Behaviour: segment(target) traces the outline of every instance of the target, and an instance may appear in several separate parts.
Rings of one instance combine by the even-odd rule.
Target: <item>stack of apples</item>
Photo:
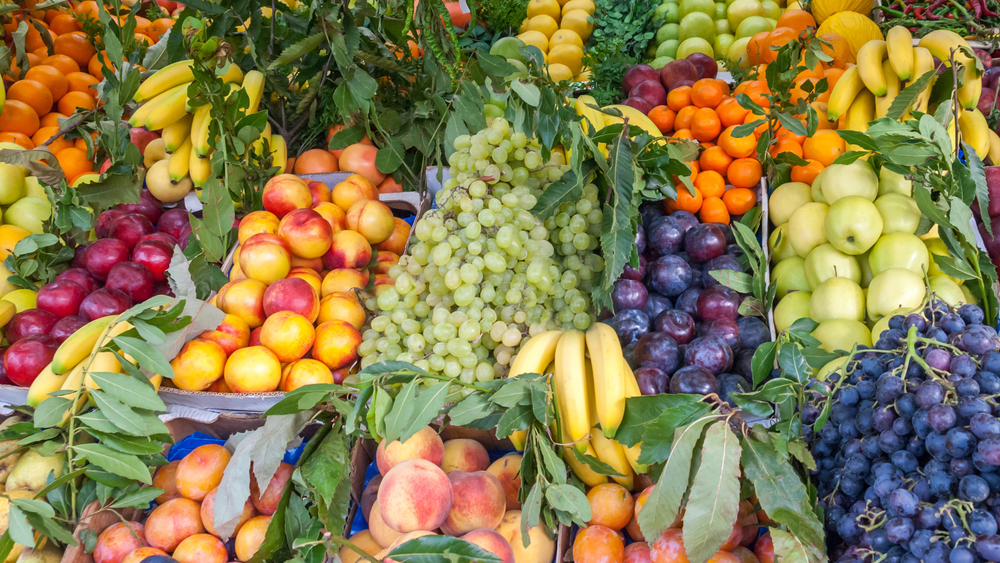
[[[308,384],[342,382],[356,361],[366,315],[361,299],[371,286],[376,294],[393,281],[385,272],[398,262],[409,236],[410,227],[378,199],[378,191],[366,178],[355,173],[331,189],[321,182],[308,182],[288,173],[271,178],[262,192],[264,210],[250,213],[241,220],[230,280],[211,301],[227,314],[220,326],[187,343],[172,362],[174,373],[173,385],[182,390],[242,393],[286,392]]]
[[[776,227],[769,240],[778,302],[774,310],[774,325],[779,332],[801,318],[810,318],[819,324],[813,334],[826,350],[849,350],[856,343],[870,346],[891,316],[920,307],[926,295],[925,274],[929,280],[929,289],[950,305],[974,301],[973,296],[956,280],[945,275],[934,262],[934,257],[948,255],[946,247],[932,231],[918,238],[921,213],[912,195],[911,181],[885,167],[877,172],[863,159],[849,165],[833,164],[822,171],[810,186],[800,182],[788,182],[776,188],[770,197],[770,219]]]

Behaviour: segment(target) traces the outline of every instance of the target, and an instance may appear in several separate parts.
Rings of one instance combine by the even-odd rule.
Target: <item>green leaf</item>
[[[337,490],[346,475],[344,469],[348,466],[350,454],[347,438],[338,424],[334,426],[316,449],[301,466],[302,477],[310,488],[316,492],[317,496],[327,504],[333,502]]]
[[[624,477],[610,466],[593,457],[580,452],[574,447],[567,447],[566,450],[574,456],[577,461],[586,465],[596,473],[607,476],[616,477]]]
[[[137,338],[122,336],[117,336],[112,341],[119,346],[123,352],[132,356],[140,367],[167,378],[172,379],[174,374],[172,368],[167,360],[151,346],[147,343]]]
[[[118,373],[106,373],[99,372],[88,374],[95,381],[103,392],[129,406],[156,411],[166,411],[166,406],[157,395],[155,390],[148,384],[127,375]]]
[[[124,454],[113,450],[101,444],[79,444],[74,447],[74,452],[83,455],[89,462],[114,474],[146,484],[151,484],[151,477],[148,469],[136,456]]]
[[[68,412],[72,403],[70,399],[62,397],[49,397],[39,404],[34,413],[34,424],[36,428],[46,428],[54,426],[60,423]]]
[[[860,159],[860,158],[868,155],[868,152],[860,151],[849,151],[838,156],[832,164],[836,164],[849,165]]]
[[[532,209],[532,213],[544,221],[557,213],[560,206],[564,203],[579,201],[583,193],[583,189],[589,178],[597,169],[597,163],[592,159],[587,159],[581,165],[582,172],[579,176],[572,170],[566,171],[560,179],[548,185],[540,195],[536,204]]]
[[[508,410],[503,415],[498,422],[496,433],[497,437],[501,439],[509,436],[515,431],[526,430],[533,420],[535,420],[532,407],[529,405],[516,405]]]
[[[939,255],[933,255],[934,262],[947,276],[962,280],[971,280],[978,279],[978,275],[974,271],[965,261],[951,256]]]
[[[530,382],[524,379],[514,379],[506,382],[503,387],[491,395],[490,401],[495,404],[508,409],[518,405],[530,405],[531,401],[530,388]]]
[[[743,441],[743,452],[742,461],[747,478],[752,482],[762,508],[773,517],[774,513],[780,511],[813,512],[808,510],[809,504],[808,494],[801,478],[791,465],[771,445],[747,436]],[[816,519],[811,526],[817,531],[822,531],[822,526]]]
[[[390,552],[387,556],[393,560],[402,563],[441,563],[445,561],[452,563],[503,563],[500,558],[478,546],[458,538],[436,535],[421,537],[405,542]]]
[[[145,487],[137,491],[123,496],[117,499],[112,503],[111,508],[122,508],[127,507],[144,508],[148,508],[149,504],[165,491],[151,487]]]
[[[626,407],[623,419],[615,436],[615,440],[627,447],[633,446],[648,438],[649,431],[648,426],[654,423],[657,419],[668,415],[669,412],[681,413],[675,408],[682,407],[697,406],[703,398],[699,395],[685,394],[660,394],[647,396],[631,397],[626,400]],[[671,426],[675,428],[686,423],[679,420]]]
[[[280,67],[300,59],[307,54],[316,50],[325,43],[326,37],[323,32],[318,32],[303,39],[285,48],[279,56],[271,62],[267,70],[272,71]]]
[[[790,342],[780,346],[778,353],[778,364],[784,374],[794,380],[802,384],[807,383],[812,373],[802,354],[799,345]]]
[[[949,201],[951,206],[949,217],[952,226],[961,233],[967,243],[975,247],[976,239],[973,230],[973,215],[970,207],[956,196],[952,196]]]
[[[34,546],[34,538],[31,527],[27,522],[25,514],[18,505],[14,504],[9,507],[8,520],[8,531],[15,542],[24,546]]]
[[[441,382],[422,391],[413,402],[412,416],[407,420],[408,424],[398,437],[399,441],[406,441],[417,432],[428,425],[438,417],[446,401],[451,383],[447,382]]]
[[[163,444],[162,440],[155,440],[145,436],[126,436],[119,433],[115,434],[111,434],[91,429],[90,433],[102,443],[113,449],[129,454],[144,455],[151,455],[161,453],[163,449]]]
[[[749,274],[743,272],[739,272],[731,270],[713,270],[708,273],[723,285],[740,293],[752,293],[753,279]]]
[[[888,109],[885,118],[892,120],[898,120],[904,115],[909,107],[914,103],[917,98],[928,86],[936,74],[936,70],[931,70],[911,82],[897,95]]]
[[[811,557],[810,552],[799,540],[789,533],[779,528],[771,528],[770,531],[776,560],[780,560],[784,563],[813,563],[815,560]]]
[[[138,416],[130,407],[122,403],[105,392],[96,390],[90,390],[90,396],[98,407],[112,423],[119,427],[123,431],[134,436],[142,436],[145,432],[145,428]]]
[[[737,437],[725,421],[708,426],[702,448],[701,458],[705,463],[701,464],[693,480],[684,515],[684,544],[689,561],[693,563],[704,563],[714,555],[730,536],[738,514],[741,470],[740,465],[741,448]]]
[[[525,103],[533,107],[538,107],[540,100],[540,91],[536,85],[522,82],[519,78],[511,82],[511,89],[520,96]]]
[[[479,393],[473,393],[460,401],[448,410],[448,415],[453,426],[466,427],[475,422],[493,415],[496,410],[485,396]]]
[[[751,362],[751,367],[753,378],[753,384],[754,388],[760,385],[770,374],[773,368],[777,349],[777,342],[766,342],[757,347],[753,355]]]
[[[586,496],[581,490],[574,486],[569,484],[558,484],[547,487],[545,494],[548,503],[555,509],[568,513],[574,521],[582,524],[591,520],[592,516],[590,504]]]
[[[90,206],[101,209],[106,209],[122,203],[138,203],[141,185],[136,178],[120,173],[107,172],[96,182],[84,184],[80,187],[79,193]]]
[[[965,152],[970,174],[975,186],[975,192],[982,217],[989,217],[988,209],[988,205],[990,197],[985,175],[985,169],[982,161],[975,152],[969,148],[965,148]],[[989,235],[993,236],[991,221],[984,221],[983,223]]]
[[[404,385],[393,400],[382,388],[376,389],[374,401],[376,427],[379,427],[378,421],[380,417],[384,420],[384,434],[381,438],[388,443],[396,441],[405,431],[413,417],[418,380],[414,378]]]
[[[541,508],[542,493],[540,483],[536,481],[529,491],[522,505],[521,531],[524,544],[524,548],[528,546],[530,529],[539,525],[539,519]]]
[[[791,115],[783,112],[778,114],[778,119],[782,126],[786,129],[797,135],[806,136],[807,132],[805,125],[800,121]]]
[[[390,174],[396,171],[403,162],[403,150],[398,141],[387,141],[384,147],[377,150],[375,162],[379,171],[385,174]]]

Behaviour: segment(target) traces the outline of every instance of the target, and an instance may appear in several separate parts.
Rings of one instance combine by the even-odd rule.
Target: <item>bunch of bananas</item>
[[[934,57],[947,66],[953,49],[956,64],[962,66],[963,82],[957,93],[959,103],[957,124],[963,140],[973,148],[981,159],[985,159],[992,151],[1000,155],[1000,137],[991,131],[985,117],[976,107],[982,92],[982,80],[974,61],[962,48],[972,51],[965,39],[952,31],[936,30],[922,37],[914,48],[912,33],[904,26],[895,26],[886,35],[886,39],[866,42],[857,52],[857,65],[847,69],[831,91],[828,106],[828,119],[835,120],[844,117],[845,123],[842,128],[862,132],[867,131],[870,121],[885,117],[894,100],[908,83],[935,69]],[[933,112],[933,108],[928,108],[935,77],[908,108],[902,119],[908,119],[910,111]],[[953,126],[948,129],[955,143]]]
[[[511,362],[510,377],[531,373],[553,373],[554,404],[556,413],[554,435],[560,436],[563,457],[584,484],[593,486],[607,481],[607,477],[596,473],[574,456],[571,450],[596,458],[613,468],[621,476],[613,479],[631,490],[635,473],[645,473],[648,469],[637,462],[642,444],[627,448],[613,439],[625,414],[626,398],[641,395],[636,379],[625,359],[616,333],[610,326],[596,322],[586,333],[579,331],[549,331],[530,337]],[[518,449],[523,449],[524,436],[516,434],[511,438]]]
[[[192,109],[188,103],[188,86],[195,79],[190,60],[171,64],[158,71],[141,84],[134,97],[134,101],[143,103],[128,120],[133,127],[145,127],[151,131],[161,131],[161,138],[150,143],[162,143],[162,151],[168,161],[167,172],[170,182],[175,185],[190,180],[194,187],[202,187],[211,174],[210,158],[215,141],[209,137],[211,105],[205,105]],[[249,96],[250,104],[246,111],[248,115],[257,111],[263,93],[264,75],[254,69],[245,74],[235,65],[231,64],[222,79],[230,86],[230,94],[242,88]],[[268,123],[259,139],[248,148],[260,153],[263,149],[263,140],[268,138],[270,151],[281,174],[284,170],[287,154],[286,142],[281,135],[272,134]],[[153,153],[159,152],[160,146],[152,146]]]

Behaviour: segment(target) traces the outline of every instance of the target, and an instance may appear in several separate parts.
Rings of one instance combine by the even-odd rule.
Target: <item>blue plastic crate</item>
[[[180,460],[199,446],[210,444],[224,445],[227,441],[198,432],[196,432],[184,438],[171,447],[166,457],[169,462]],[[305,446],[306,439],[296,447],[287,451],[282,461],[295,466],[301,456]]]

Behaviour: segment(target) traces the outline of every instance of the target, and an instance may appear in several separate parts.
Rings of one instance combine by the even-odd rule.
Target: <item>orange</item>
[[[648,116],[661,133],[666,134],[673,131],[676,113],[667,106],[656,106],[649,112]]]
[[[60,35],[74,31],[79,31],[82,29],[74,16],[68,13],[61,13],[54,17],[50,23],[50,30],[59,35]]]
[[[768,129],[769,122],[761,116],[757,116],[753,114],[748,114],[745,120],[744,124],[755,123],[759,123],[760,125],[754,129],[754,134],[757,138],[765,131]]]
[[[79,31],[76,31],[61,35],[54,40],[55,54],[63,54],[68,56],[78,63],[82,67],[87,64],[96,51],[85,34]]]
[[[46,45],[38,29],[33,25],[28,24],[28,31],[25,37],[25,49],[28,51],[35,51],[41,48],[45,49]],[[45,28],[45,32],[49,35],[50,39],[55,40],[56,36],[49,30]]]
[[[803,156],[808,160],[816,160],[825,167],[833,163],[835,159],[846,151],[846,143],[835,131],[827,130],[818,130],[813,136],[805,140],[803,147]]]
[[[759,161],[754,158],[741,158],[733,161],[727,172],[729,183],[738,188],[749,188],[757,186],[762,176],[762,167]]]
[[[730,126],[723,131],[719,138],[718,144],[730,157],[737,158],[745,158],[755,153],[756,148],[756,140],[752,134],[741,138],[733,137],[732,134],[736,126]]]
[[[818,25],[812,15],[807,11],[795,9],[791,9],[784,12],[777,20],[776,27],[785,27],[790,28],[796,31],[797,36],[804,32],[810,27],[814,28]]]
[[[135,32],[141,34],[148,35],[148,30],[151,23],[148,19],[140,16],[136,16],[136,25]]]
[[[796,76],[796,81],[798,81],[807,78],[814,78],[818,80],[824,77],[825,67],[820,61],[815,67],[810,69],[804,59],[799,60],[798,66],[805,68]]]
[[[66,75],[69,92],[82,92],[96,98],[97,94],[96,89],[93,87],[101,81],[86,72],[75,72]]]
[[[772,157],[776,157],[779,153],[790,152],[800,157],[803,156],[801,145],[790,139],[783,140],[779,140],[769,151]]]
[[[674,203],[677,210],[684,210],[692,213],[696,213],[700,209],[703,202],[703,197],[700,191],[694,187],[695,196],[692,196],[687,187],[679,182],[676,185],[677,197]]]
[[[706,197],[703,202],[699,214],[700,218],[703,223],[715,223],[730,224],[730,214],[724,201],[718,197]]]
[[[696,161],[685,162],[689,167],[691,171],[691,181],[694,182],[699,174],[700,170],[699,163]]]
[[[714,146],[705,150],[701,155],[699,160],[699,164],[702,170],[707,171],[714,171],[724,176],[729,166],[733,159],[725,151],[722,147]]]
[[[99,19],[97,2],[92,0],[87,0],[77,5],[74,9],[75,13],[82,15],[87,19],[91,19],[98,21]]]
[[[694,140],[691,130],[688,128],[683,128],[681,129],[677,129],[672,136],[673,138],[683,140]]]
[[[817,78],[813,77],[799,79],[797,80],[791,90],[789,100],[792,104],[796,104],[801,100],[807,99],[810,93],[805,91],[801,86],[807,81],[812,83],[812,87],[814,92],[816,84],[820,81]],[[830,94],[826,93],[827,97]]]
[[[823,33],[817,37],[826,43],[822,45],[824,53],[834,58],[829,64],[835,68],[846,69],[848,63],[855,63],[855,57],[852,52],[850,45],[844,37],[836,33]]]
[[[46,115],[40,118],[40,127],[48,127],[52,126],[57,127],[59,126],[58,118],[62,117],[63,118],[67,117],[67,116],[58,112],[51,112]]]
[[[699,108],[689,105],[682,108],[676,113],[674,124],[675,130],[687,129],[691,129],[695,113],[697,113]]]
[[[70,115],[75,112],[78,107],[87,110],[94,110],[96,103],[94,97],[85,92],[71,91],[66,94],[58,103],[58,108],[59,112],[66,115]]]
[[[783,140],[792,140],[800,145],[805,142],[806,137],[803,135],[798,135],[783,127],[779,127],[776,132],[775,138],[780,141]]]
[[[47,9],[44,18],[45,22],[49,24],[51,29],[51,23],[55,17],[65,12],[55,9]],[[69,12],[72,14],[72,11]]]
[[[707,170],[699,173],[694,182],[695,187],[701,192],[706,199],[712,197],[720,197],[725,193],[726,187],[725,179],[720,173],[711,170]]]
[[[777,27],[771,31],[768,37],[768,48],[761,53],[761,60],[765,62],[771,62],[775,60],[777,53],[776,48],[780,48],[798,37],[798,33],[793,29],[786,27]]]
[[[37,115],[45,115],[51,110],[53,102],[53,96],[48,87],[44,84],[38,81],[29,79],[25,79],[14,83],[7,91],[7,99],[20,101],[30,106],[34,110]]]
[[[0,132],[0,142],[11,142],[19,145],[26,149],[31,149],[35,148],[35,145],[29,137],[21,133],[13,132]]]
[[[832,92],[838,81],[845,71],[844,69],[833,67],[824,70],[824,76],[827,80],[828,86],[827,93]]]
[[[41,146],[60,130],[59,127],[51,126],[44,126],[39,128],[37,132],[32,137],[32,142],[37,146]],[[59,137],[48,145],[50,150],[54,153],[58,153],[62,150],[73,146],[73,142],[65,139],[64,137]]]
[[[0,116],[0,131],[21,133],[29,137],[35,133],[39,127],[39,119],[37,114],[33,108],[23,102],[9,99],[4,102]]]
[[[793,166],[791,171],[790,178],[792,181],[801,182],[811,185],[816,176],[825,168],[819,161],[806,158],[809,164],[802,166]]]
[[[74,72],[79,72],[80,68],[79,64],[71,58],[65,55],[57,54],[44,58],[41,62],[41,64],[51,66],[59,70],[64,75]]]
[[[88,73],[99,80],[103,80],[103,67],[102,62],[111,68],[111,62],[107,55],[106,51],[95,53],[88,63],[87,68]]]
[[[87,151],[74,147],[70,147],[56,153],[56,158],[64,172],[67,178],[72,178],[84,173],[93,171],[93,163],[87,159]]]
[[[690,89],[690,99],[692,103],[700,108],[716,108],[723,100],[725,93],[719,81],[713,78],[711,79],[703,79],[696,81]]]
[[[45,58],[50,55],[49,54],[47,47],[41,47],[27,54],[33,55],[38,58],[36,62],[41,62],[39,61]],[[30,58],[29,61],[33,61]]]
[[[769,38],[770,32],[764,31],[752,36],[747,45],[747,61],[753,66],[759,62],[770,62],[765,58],[769,52]]]
[[[44,85],[49,92],[51,99],[54,101],[61,99],[68,90],[68,83],[66,77],[58,68],[43,63],[42,65],[34,66],[28,70],[25,76],[25,80],[36,81]],[[39,112],[39,115],[44,115],[48,112]]]
[[[679,86],[670,91],[667,96],[667,106],[672,110],[678,112],[683,108],[691,105],[692,101],[691,94],[692,88],[689,86]]]
[[[147,47],[151,45],[152,41],[150,37],[144,34],[140,33],[134,33],[134,37],[137,43],[137,44],[141,44],[147,46]]]
[[[148,27],[147,34],[154,41],[158,41],[160,37],[165,33],[167,29],[171,29],[174,24],[174,20],[170,18],[158,18],[160,19],[153,20]]]
[[[743,108],[735,98],[729,98],[722,101],[718,106],[716,110],[719,115],[723,127],[727,127],[742,124],[750,110]]]
[[[726,205],[727,209],[731,215],[741,215],[747,212],[756,205],[756,193],[754,190],[740,187],[736,187],[726,191],[722,198]]]
[[[764,80],[755,80],[749,82],[744,92],[751,100],[766,109],[770,107],[770,100],[764,96],[771,94],[769,88]]]
[[[722,79],[716,78],[712,80],[714,80],[718,83],[724,95],[724,98],[730,96],[731,90],[728,83]]]
[[[693,137],[699,141],[714,141],[718,136],[721,131],[721,122],[718,115],[714,109],[706,107],[698,109],[693,116],[691,129]]]

